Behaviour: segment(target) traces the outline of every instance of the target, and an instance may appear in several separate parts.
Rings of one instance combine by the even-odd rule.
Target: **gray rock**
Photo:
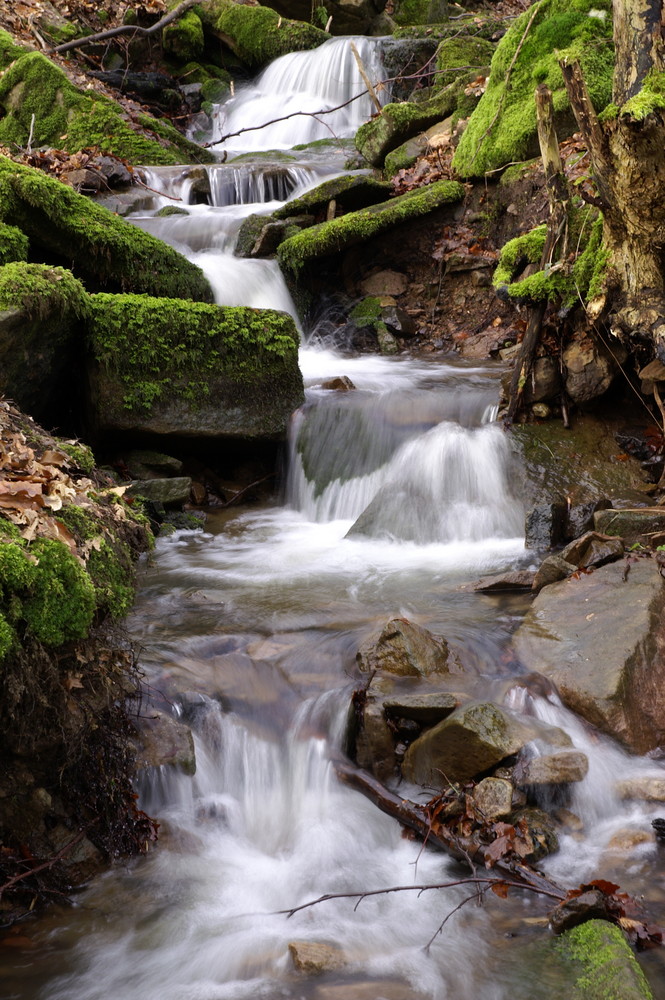
[[[608,535],[621,537],[628,541],[633,541],[642,535],[665,531],[665,508],[661,507],[630,508],[617,510],[605,509],[594,514],[594,526],[596,531]]]
[[[183,464],[181,460],[157,451],[147,450],[134,450],[125,455],[125,464],[132,479],[142,480],[163,478],[167,475],[178,476],[182,470]]]
[[[406,276],[399,272],[392,270],[381,270],[364,279],[360,284],[360,289],[363,295],[368,296],[398,296],[404,293],[408,286],[408,281]]]
[[[171,766],[191,775],[196,772],[196,762],[193,738],[191,730],[165,713],[154,708],[134,720],[138,735],[137,768]]]
[[[190,477],[176,477],[174,478],[141,480],[132,482],[128,490],[128,496],[141,496],[154,502],[164,504],[164,506],[180,506],[189,500],[192,482]]]
[[[514,638],[514,650],[526,668],[536,670],[554,682],[567,706],[638,753],[643,753],[665,742],[665,654],[660,623],[665,609],[665,588],[655,560],[640,559],[626,567],[623,562],[606,564],[590,574],[552,584],[540,592]]]
[[[355,738],[355,754],[358,765],[369,771],[384,782],[394,776],[397,767],[393,737],[385,717],[382,703],[375,700],[372,695],[368,695],[363,711],[362,721]]]
[[[474,805],[484,819],[488,822],[507,816],[511,813],[513,800],[513,785],[508,779],[489,777],[479,782],[475,787],[472,794]]]
[[[588,773],[589,763],[586,754],[572,750],[553,754],[547,754],[529,759],[515,769],[515,780],[519,786],[527,785],[564,784],[582,781]]]
[[[565,560],[561,554],[553,554],[544,560],[533,578],[532,587],[535,592],[550,584],[565,579],[577,570],[577,566]]]
[[[406,718],[411,719],[423,726],[432,726],[443,720],[455,710],[459,703],[458,695],[440,691],[435,692],[408,694],[392,694],[385,697],[383,702],[384,710],[387,716],[394,718]]]
[[[550,926],[555,934],[560,934],[590,920],[599,920],[606,921],[608,916],[607,900],[603,893],[596,889],[592,889],[558,905],[550,915]]]
[[[359,669],[366,673],[376,670],[402,676],[428,676],[432,674],[447,674],[451,672],[459,672],[460,668],[444,639],[437,638],[425,629],[405,619],[392,619],[383,628],[378,636],[374,636],[367,640],[360,646],[356,658]]]
[[[530,590],[534,582],[534,573],[531,571],[521,570],[482,578],[472,585],[471,589],[475,592],[482,593],[497,593]]]
[[[610,508],[612,505],[609,500],[602,498],[597,500],[571,506],[567,513],[565,534],[567,538],[574,539],[593,529],[594,525],[594,513],[600,510]]]
[[[587,568],[600,566],[623,557],[625,551],[623,542],[619,538],[606,536],[592,530],[571,542],[561,551],[560,556],[567,562],[572,564],[578,568]]]
[[[525,544],[527,548],[550,548],[556,545],[562,540],[563,536],[567,507],[565,500],[558,498],[555,502],[542,503],[535,506],[527,513],[525,524]]]

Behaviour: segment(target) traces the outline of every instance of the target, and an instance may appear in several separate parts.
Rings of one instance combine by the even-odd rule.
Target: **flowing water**
[[[283,913],[323,895],[450,881],[460,875],[453,862],[402,837],[398,825],[335,778],[330,759],[342,750],[358,645],[389,618],[403,615],[444,636],[461,659],[472,690],[566,729],[592,762],[588,778],[575,788],[570,806],[584,830],[562,836],[562,850],[547,863],[552,875],[568,885],[601,875],[648,894],[651,905],[663,905],[653,843],[622,853],[608,846],[617,831],[648,831],[652,810],[616,800],[615,779],[664,771],[657,763],[630,758],[610,742],[591,733],[556,700],[532,692],[507,652],[510,636],[527,608],[526,598],[474,595],[463,584],[487,572],[528,565],[537,555],[525,552],[519,463],[494,418],[499,371],[494,366],[470,367],[448,359],[352,357],[306,345],[300,351],[308,398],[290,428],[286,497],[264,508],[211,513],[205,532],[182,532],[158,542],[128,627],[141,648],[149,703],[169,707],[195,731],[197,770],[193,778],[164,767],[142,776],[141,805],[163,825],[160,849],[147,858],[116,868],[81,894],[74,909],[47,914],[35,931],[38,949],[7,965],[0,979],[1,995],[24,1000],[240,1000],[244,997],[298,1000],[498,1000],[564,997],[566,985],[543,957],[546,904],[535,899],[492,900],[483,908],[470,903],[441,925],[469,893],[464,887],[327,901],[287,916]],[[306,150],[296,163],[268,159],[269,179],[252,159],[198,170],[172,168],[151,172],[150,184],[164,193],[133,220],[179,247],[207,271],[220,303],[264,305],[296,312],[275,263],[233,258],[234,235],[246,214],[269,209],[342,167],[330,154],[323,164]],[[319,52],[286,56],[218,114],[217,135],[277,114],[264,96],[292,92],[296,108],[338,104],[362,89],[346,56],[348,40],[336,39]],[[287,947],[294,942],[326,943],[336,949],[344,964],[318,978],[296,973]],[[290,146],[318,123],[296,118],[269,131],[271,149]],[[176,196],[191,214],[157,219],[154,213]],[[327,378],[348,375],[356,391],[339,393],[321,388]],[[346,111],[326,124],[342,136],[357,127]],[[250,149],[265,149],[268,141],[251,132]],[[368,64],[378,50],[362,39]]]

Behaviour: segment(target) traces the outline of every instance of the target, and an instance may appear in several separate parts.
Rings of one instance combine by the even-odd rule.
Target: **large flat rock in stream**
[[[566,705],[635,752],[643,753],[665,742],[665,629],[662,622],[665,605],[665,585],[655,560],[640,559],[629,564],[624,560],[606,565],[590,573],[546,586],[537,597],[514,639],[516,653],[526,668],[544,674],[556,684]]]

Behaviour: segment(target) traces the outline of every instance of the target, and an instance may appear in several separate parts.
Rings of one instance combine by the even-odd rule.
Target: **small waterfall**
[[[380,44],[376,39],[339,37],[333,38],[314,50],[287,54],[271,63],[251,85],[239,89],[235,97],[216,107],[212,140],[217,143],[216,151],[262,151],[272,149],[284,149],[321,139],[350,137],[374,111],[349,44],[354,41],[372,83],[379,83],[386,75],[381,61]],[[241,130],[246,130],[222,143],[221,137]],[[389,88],[381,90],[382,99],[389,100]],[[338,109],[318,117],[312,117],[315,112]],[[287,120],[273,121],[290,116]]]

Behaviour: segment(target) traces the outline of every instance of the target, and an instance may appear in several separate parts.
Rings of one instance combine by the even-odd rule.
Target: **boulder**
[[[446,674],[460,671],[460,667],[444,639],[437,638],[425,629],[405,619],[392,619],[383,628],[379,634],[371,637],[360,646],[356,658],[359,669],[366,674],[375,670],[404,677],[424,677],[434,674]]]
[[[626,352],[617,343],[612,354],[605,348],[589,337],[574,341],[564,349],[562,359],[565,372],[565,390],[573,402],[580,404],[593,400],[608,390],[620,370],[619,365],[626,357]],[[619,350],[619,358],[614,357]]]
[[[506,758],[517,753],[536,736],[555,745],[566,741],[566,735],[560,730],[529,720],[533,727],[492,703],[473,702],[459,708],[440,723],[422,734],[408,749],[402,767],[403,774],[407,779],[420,784],[442,788],[449,782],[464,782],[497,766]]]
[[[533,578],[532,587],[533,591],[539,591],[544,587],[548,585],[559,581],[565,579],[577,570],[577,567],[563,558],[561,554],[554,554],[547,557],[541,564]]]
[[[378,180],[371,175],[354,173],[340,176],[324,182],[295,199],[288,201],[274,212],[274,219],[285,219],[295,216],[326,211],[329,204],[333,200],[346,211],[354,211],[384,201],[392,193],[392,186],[387,182]]]
[[[381,113],[361,127],[356,134],[356,147],[368,163],[376,167],[381,166],[388,153],[404,143],[409,139],[418,135],[448,116],[452,109],[443,97],[442,100],[433,100],[421,105],[409,102],[389,104],[384,106]]]
[[[183,467],[183,462],[179,459],[157,451],[144,449],[134,449],[124,456],[124,463],[132,479],[146,480],[163,478],[165,475],[178,476]]]
[[[138,732],[137,743],[137,768],[170,766],[192,776],[196,770],[196,760],[192,733],[188,726],[182,724],[160,710],[153,709],[137,716],[134,722]]]
[[[653,1000],[653,996],[645,977],[622,930],[605,920],[601,900],[592,898],[596,893],[584,893],[587,898],[578,908],[584,922],[580,925],[580,919],[551,921],[553,929],[562,935],[555,942],[556,953],[559,960],[565,962],[560,979],[571,984],[567,991],[569,996],[584,996],[585,1000],[608,1000],[612,997],[622,1000]],[[575,910],[575,900],[571,900],[556,910],[570,913]]]
[[[321,942],[309,941],[294,941],[289,943],[288,947],[295,969],[299,972],[309,975],[318,975],[341,968],[345,963],[344,954],[339,947]]]
[[[365,278],[360,284],[360,288],[364,296],[398,296],[402,294],[407,290],[408,284],[407,276],[402,273],[392,270],[380,270]]]
[[[640,559],[631,564],[610,563],[578,578],[555,583],[540,592],[514,638],[515,652],[526,668],[539,671],[555,683],[566,705],[634,751],[641,754],[665,742],[665,639],[661,625],[665,604],[665,588],[655,560]]]
[[[279,14],[276,10],[261,5],[239,4],[229,0],[207,0],[198,9],[205,30],[215,35],[226,45],[252,70],[258,70],[281,55],[296,51],[313,49],[329,39],[329,35],[321,29],[303,21],[292,20]]]
[[[321,383],[321,388],[324,389],[339,392],[347,392],[352,391],[356,388],[351,379],[347,376],[336,376]]]
[[[607,535],[620,537],[629,542],[635,541],[639,536],[665,531],[665,507],[652,507],[650,508],[620,509],[621,510],[607,509],[601,510],[594,514],[594,524],[596,531]]]
[[[397,763],[396,761],[394,739],[385,717],[381,701],[375,699],[373,695],[368,695],[363,710],[361,723],[357,730],[355,738],[355,758],[359,766],[369,771],[384,782],[390,779],[395,775]]]
[[[511,814],[513,799],[513,785],[508,779],[490,777],[484,779],[477,784],[473,790],[472,796],[475,809],[480,813],[486,822],[491,822]]]
[[[389,694],[384,698],[383,705],[386,715],[391,718],[409,718],[422,726],[433,726],[451,714],[459,704],[459,695],[441,691],[409,694]]]
[[[625,548],[621,539],[598,533],[599,532],[590,531],[569,543],[560,553],[561,557],[578,568],[584,568],[597,567],[616,560],[624,556]]]
[[[192,480],[188,477],[174,477],[165,479],[157,478],[133,481],[130,485],[128,495],[143,497],[155,503],[162,504],[167,507],[172,506],[181,506],[189,500],[192,487]]]
[[[525,544],[527,548],[550,548],[558,544],[562,539],[564,528],[566,512],[566,504],[564,499],[558,499],[552,502],[538,504],[528,511],[525,522]]]
[[[88,406],[92,424],[102,433],[124,431],[136,433],[217,439],[245,439],[278,440],[284,436],[291,413],[303,402],[303,385],[297,357],[299,338],[292,318],[285,313],[241,307],[221,307],[172,299],[100,294],[91,296],[90,341],[92,356],[89,373],[90,388]]]
[[[665,802],[665,775],[661,777],[656,776],[638,777],[619,781],[616,786],[616,792],[622,800],[635,800],[649,802]]]
[[[515,781],[519,786],[530,785],[547,785],[572,783],[582,781],[588,773],[589,763],[586,754],[579,751],[570,750],[531,758],[520,764],[515,771]]]
[[[520,570],[488,577],[483,577],[470,587],[474,592],[491,594],[496,593],[522,591],[531,589],[534,581],[534,572],[527,570]]]

